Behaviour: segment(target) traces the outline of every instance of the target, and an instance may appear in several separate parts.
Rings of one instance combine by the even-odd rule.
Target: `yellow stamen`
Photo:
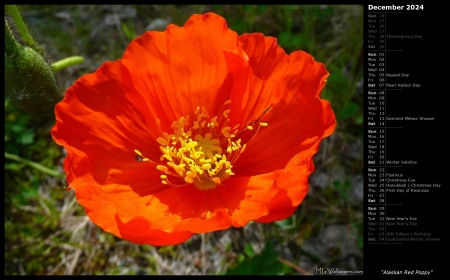
[[[158,136],[157,141],[160,145],[166,146],[168,142],[167,141],[167,140],[161,137],[159,137]]]
[[[156,168],[161,171],[166,172],[164,171],[168,171],[168,168],[166,166],[162,165],[157,165],[157,167]]]
[[[161,136],[156,139],[160,147],[161,154],[160,158],[161,162],[157,164],[144,156],[139,150],[134,150],[141,161],[149,161],[156,164],[156,169],[165,173],[160,176],[162,184],[172,187],[194,184],[199,190],[208,190],[223,184],[226,179],[234,175],[233,165],[244,151],[248,142],[254,138],[258,132],[260,127],[264,127],[269,124],[258,121],[270,108],[265,110],[259,118],[245,126],[238,124],[230,127],[230,109],[225,107],[232,103],[229,99],[224,104],[219,115],[211,118],[204,106],[195,108],[192,123],[190,123],[190,116],[183,116],[172,123],[173,134],[161,131]],[[253,131],[251,136],[246,138],[246,143],[242,143],[240,136],[246,131]],[[253,126],[260,123],[255,132]]]

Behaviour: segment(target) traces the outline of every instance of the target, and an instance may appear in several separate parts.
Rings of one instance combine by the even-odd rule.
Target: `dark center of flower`
[[[202,190],[212,189],[234,174],[232,170],[233,165],[244,151],[246,146],[237,135],[241,135],[242,131],[253,130],[253,125],[259,124],[258,129],[262,126],[267,126],[267,123],[259,122],[259,118],[252,122],[241,131],[237,130],[241,125],[237,125],[232,128],[229,125],[230,120],[228,116],[230,109],[222,110],[220,117],[215,116],[211,118],[204,107],[197,107],[193,114],[195,119],[191,125],[189,121],[189,116],[183,117],[173,122],[171,126],[173,133],[162,132],[162,137],[157,138],[162,154],[160,159],[164,164],[158,164],[156,168],[165,173],[161,175],[162,183],[171,186],[180,186],[193,183],[198,188]],[[142,161],[152,161],[143,156],[138,150],[134,150]],[[223,105],[228,106],[232,101],[228,101]],[[267,113],[268,109],[263,114]]]

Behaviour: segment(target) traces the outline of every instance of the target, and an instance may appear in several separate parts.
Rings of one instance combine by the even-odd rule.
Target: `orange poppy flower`
[[[164,32],[149,31],[130,43],[121,59],[103,64],[95,73],[83,75],[67,91],[64,98],[55,108],[56,123],[51,132],[55,141],[66,148],[67,156],[64,163],[69,189],[75,190],[77,199],[93,222],[106,231],[131,242],[160,246],[184,242],[194,234],[245,226],[250,220],[265,223],[283,219],[292,215],[307,193],[309,175],[314,169],[312,157],[318,150],[320,142],[334,131],[336,124],[335,116],[328,101],[319,98],[328,74],[324,65],[314,61],[312,56],[302,51],[297,51],[287,55],[274,38],[258,33],[238,35],[227,27],[226,21],[216,13],[191,15],[183,27],[169,25]]]

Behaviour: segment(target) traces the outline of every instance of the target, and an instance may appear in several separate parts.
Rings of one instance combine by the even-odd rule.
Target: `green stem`
[[[48,174],[59,178],[63,178],[63,174],[55,170],[53,170],[38,163],[25,159],[22,158],[16,155],[5,152],[5,158],[8,159],[20,162],[27,164],[32,167],[38,170]]]
[[[29,32],[24,22],[16,5],[6,5],[6,7],[14,21],[17,28],[17,29],[21,35],[21,36],[25,43],[34,49],[36,49],[37,44],[35,42]]]
[[[5,19],[5,53],[9,55],[14,54],[18,50],[20,45],[19,44],[14,37],[7,21]]]
[[[52,64],[51,65],[52,69],[56,72],[73,65],[81,64],[84,62],[84,58],[81,56],[72,56],[58,61]]]

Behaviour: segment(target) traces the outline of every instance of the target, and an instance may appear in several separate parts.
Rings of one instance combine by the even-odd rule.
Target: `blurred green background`
[[[315,160],[316,170],[310,177],[310,191],[294,215],[288,219],[270,224],[251,223],[245,227],[199,235],[180,245],[161,247],[134,244],[115,237],[91,223],[75,199],[72,191],[67,191],[62,166],[64,151],[52,141],[49,130],[54,125],[54,115],[31,116],[15,108],[9,99],[5,97],[5,275],[73,275],[90,274],[105,275],[212,274],[262,274],[299,275],[316,274],[319,268],[353,271],[363,271],[363,165],[362,125],[363,115],[362,74],[363,30],[363,6],[358,5],[90,5],[20,5],[19,8],[31,34],[51,63],[69,56],[82,55],[85,63],[67,68],[57,73],[61,96],[82,74],[94,72],[103,62],[119,59],[130,41],[148,30],[164,30],[170,22],[181,26],[193,13],[216,12],[226,19],[229,27],[238,33],[259,32],[278,38],[278,43],[289,53],[296,50],[303,50],[314,56],[315,60],[325,64],[330,76],[321,97],[330,100],[339,123],[334,134],[323,141]],[[11,23],[9,16],[5,13],[5,18]]]

